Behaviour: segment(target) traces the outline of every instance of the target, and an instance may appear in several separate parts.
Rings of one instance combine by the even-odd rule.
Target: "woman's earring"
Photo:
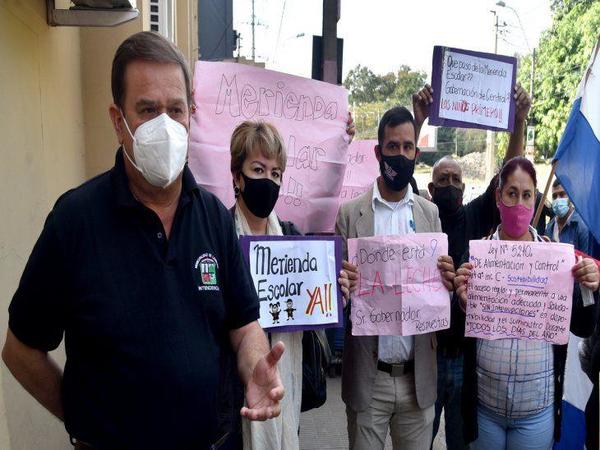
[[[235,186],[234,187],[234,194],[236,198],[240,195],[240,189],[237,185]]]

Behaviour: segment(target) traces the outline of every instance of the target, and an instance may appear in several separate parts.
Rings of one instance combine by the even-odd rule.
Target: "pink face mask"
[[[534,213],[534,208],[528,208],[521,204],[510,206],[505,205],[501,200],[498,204],[498,206],[500,213],[503,230],[507,235],[516,239],[524,235],[528,229]]]

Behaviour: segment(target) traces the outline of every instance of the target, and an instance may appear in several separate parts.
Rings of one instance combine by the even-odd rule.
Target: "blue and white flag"
[[[594,48],[590,62],[579,86],[578,93],[553,161],[558,161],[556,168],[556,175],[582,218],[596,239],[600,243],[600,59],[598,55],[600,51],[600,40]]]
[[[567,358],[565,372],[562,405],[562,414],[561,437],[560,441],[554,444],[553,450],[583,450],[585,445],[586,431],[585,408],[593,388],[593,386],[586,374],[582,371],[578,354],[578,348],[583,339],[571,333],[567,350]]]

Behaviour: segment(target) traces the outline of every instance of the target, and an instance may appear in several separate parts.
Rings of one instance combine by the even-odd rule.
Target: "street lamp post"
[[[286,38],[282,41],[281,46],[282,46],[290,40],[295,39],[299,39],[305,36],[305,32],[301,32],[294,35],[290,36]],[[278,55],[278,51],[280,46],[279,40],[276,44],[274,53],[272,61],[272,64],[275,64],[277,60]]]
[[[251,49],[252,61],[255,62],[255,29],[256,25],[255,6],[255,0],[251,0],[252,8],[251,22],[252,38],[252,47]]]
[[[525,42],[527,46],[527,48],[531,55],[530,85],[529,92],[533,103],[534,97],[534,88],[535,66],[535,59],[536,55],[535,50],[530,47],[527,37],[518,12],[512,7],[507,5],[504,1],[500,0],[496,2],[497,6],[509,9],[515,14]],[[533,139],[527,139],[526,154],[533,160],[535,152],[535,145]],[[533,129],[534,125],[530,122],[527,128],[527,136],[529,137],[530,134],[535,135]]]
[[[530,46],[523,26],[519,15],[517,11],[512,7],[507,5],[504,1],[500,0],[496,2],[496,6],[506,8],[510,10],[514,13],[516,17],[528,50],[531,55],[531,61],[530,84],[530,95],[533,101],[534,91],[534,85],[535,63],[535,49],[532,50]]]
[[[488,130],[486,136],[486,152],[485,159],[486,179],[489,180],[494,176],[495,170],[495,153],[496,135],[494,131]],[[494,10],[489,10],[494,16],[494,53],[497,54],[499,20],[497,12]]]

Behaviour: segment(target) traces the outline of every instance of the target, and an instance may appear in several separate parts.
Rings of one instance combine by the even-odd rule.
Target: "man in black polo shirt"
[[[462,169],[457,161],[449,157],[444,157],[435,163],[432,172],[432,181],[427,186],[433,202],[438,206],[443,233],[448,234],[449,254],[453,259],[456,268],[460,267],[462,258],[468,248],[469,240],[480,239],[491,234],[499,222],[499,213],[496,206],[496,176],[492,179],[485,192],[467,204],[463,206],[463,195],[465,187],[462,176]],[[436,413],[433,429],[433,439],[438,431],[442,409],[445,413],[445,424],[446,442],[448,450],[459,450],[465,448],[462,431],[461,397],[463,366],[462,350],[464,331],[454,316],[457,311],[452,311],[451,328],[437,332],[438,344],[437,353],[438,381],[438,390],[436,404]],[[531,101],[526,91],[517,83],[514,93],[516,108],[514,129],[510,136],[504,161],[523,154],[525,122],[531,105]],[[429,114],[429,106],[432,102],[434,93],[431,86],[427,85],[412,97],[417,131],[421,126]]]
[[[284,350],[281,342],[270,350],[264,333],[258,325],[258,302],[249,273],[243,261],[230,214],[214,196],[198,187],[185,163],[192,96],[190,76],[182,54],[170,43],[155,33],[137,33],[125,41],[116,52],[112,70],[113,103],[109,111],[120,145],[113,169],[62,195],[52,209],[31,255],[9,309],[9,329],[2,357],[17,380],[44,406],[63,422],[79,448],[108,449],[205,449],[220,438],[215,433],[220,356],[230,345],[237,354],[239,372],[246,389],[246,405],[240,413],[252,420],[264,420],[278,415],[283,391],[276,364]],[[67,358],[64,373],[46,353],[58,347],[64,333]]]

